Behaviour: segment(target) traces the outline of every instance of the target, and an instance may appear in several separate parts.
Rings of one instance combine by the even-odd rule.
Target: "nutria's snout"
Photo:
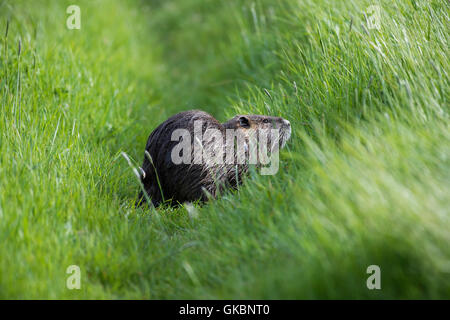
[[[290,139],[291,135],[291,125],[290,121],[280,117],[276,119],[277,121],[273,124],[273,129],[278,129],[279,137],[279,143],[281,148],[285,146],[287,141]]]
[[[288,140],[290,139],[291,135],[291,125],[289,120],[283,118],[279,118],[279,123],[281,124],[280,131],[280,146],[283,147],[284,147]]]

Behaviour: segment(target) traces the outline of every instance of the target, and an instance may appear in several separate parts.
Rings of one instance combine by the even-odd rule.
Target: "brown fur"
[[[147,153],[143,159],[141,181],[147,194],[154,206],[160,205],[164,200],[174,204],[197,200],[206,201],[209,196],[215,197],[222,190],[229,188],[235,188],[241,183],[241,179],[248,169],[248,165],[220,164],[207,167],[203,164],[174,164],[171,159],[171,150],[180,141],[171,141],[171,134],[176,129],[187,129],[191,134],[192,146],[194,142],[194,121],[199,119],[203,121],[202,133],[207,129],[218,129],[225,138],[227,129],[238,129],[245,135],[247,129],[252,128],[276,128],[281,129],[280,142],[283,147],[290,134],[290,123],[282,118],[256,115],[239,115],[222,124],[209,114],[199,110],[192,110],[176,114],[162,123],[150,134],[145,149]],[[145,198],[142,191],[136,203],[141,204]],[[215,142],[206,142],[207,147]]]

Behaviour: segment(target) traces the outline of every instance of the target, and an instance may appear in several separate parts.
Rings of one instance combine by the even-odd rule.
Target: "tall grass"
[[[67,1],[0,1],[0,52],[0,298],[438,298],[450,297],[450,218],[450,136],[448,116],[449,78],[448,42],[449,8],[447,1],[214,1],[78,1],[82,14],[82,30],[68,30],[65,26]],[[236,192],[230,192],[207,205],[154,209],[132,207],[140,185],[122,153],[130,155],[132,167],[143,160],[146,138],[156,125],[177,111],[201,108],[223,121],[237,113],[275,114],[291,120],[293,135],[286,148],[282,150],[280,171],[274,176],[253,176]],[[368,29],[364,13],[372,3],[381,6],[381,30]],[[81,290],[66,289],[67,267],[74,264],[82,268]],[[381,266],[381,290],[367,290],[368,265]]]

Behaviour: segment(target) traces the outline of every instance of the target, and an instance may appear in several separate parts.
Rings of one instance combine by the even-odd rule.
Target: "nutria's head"
[[[244,131],[250,129],[275,129],[279,130],[279,137],[280,145],[282,148],[290,137],[291,133],[291,126],[289,121],[283,118],[279,117],[260,115],[237,115],[231,119],[223,124],[225,129],[240,129]]]

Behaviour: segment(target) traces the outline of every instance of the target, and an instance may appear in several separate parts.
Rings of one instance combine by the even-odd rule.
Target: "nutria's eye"
[[[239,120],[240,126],[243,127],[250,127],[249,120],[248,118],[244,117],[240,117]]]
[[[269,120],[267,119],[263,119],[263,123],[269,123]]]

